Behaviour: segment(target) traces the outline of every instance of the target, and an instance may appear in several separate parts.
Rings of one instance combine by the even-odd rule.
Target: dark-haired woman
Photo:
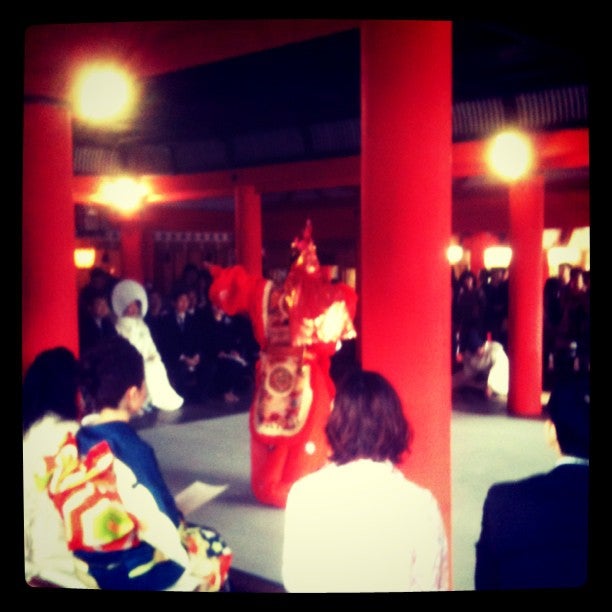
[[[45,473],[45,457],[56,453],[68,432],[75,433],[79,426],[78,363],[74,354],[67,347],[59,346],[40,352],[26,371],[22,387],[23,465],[24,527],[24,556],[26,581],[37,578],[55,582],[67,586],[82,586],[75,575],[74,558],[68,548],[61,519],[41,484],[40,475]]]
[[[430,491],[408,480],[397,467],[404,453],[409,450],[411,432],[396,391],[386,379],[377,372],[354,370],[340,381],[325,432],[332,451],[328,465],[294,482],[289,494],[286,509],[282,570],[284,586],[289,592],[396,592],[448,590],[448,549],[444,525],[437,501]]]

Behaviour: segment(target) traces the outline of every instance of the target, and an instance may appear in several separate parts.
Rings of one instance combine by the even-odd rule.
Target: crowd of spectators
[[[198,402],[220,398],[229,404],[239,402],[253,391],[255,363],[259,355],[259,348],[249,319],[240,315],[231,316],[211,304],[208,293],[212,279],[208,269],[188,263],[167,294],[153,285],[142,285],[144,293],[140,302],[141,314],[173,388],[187,402]],[[112,304],[113,292],[119,283],[124,282],[99,267],[91,270],[89,283],[82,288],[79,295],[79,347],[82,354],[103,339],[117,334],[122,313],[115,313]]]
[[[555,380],[571,372],[587,373],[590,369],[590,273],[579,267],[573,267],[569,264],[560,264],[557,275],[549,277],[544,283],[543,294],[543,387],[550,389]],[[476,331],[479,336],[500,344],[508,353],[508,335],[509,277],[507,269],[482,270],[478,275],[467,269],[458,276],[452,270],[452,373],[462,369],[462,358],[467,350],[468,340]]]

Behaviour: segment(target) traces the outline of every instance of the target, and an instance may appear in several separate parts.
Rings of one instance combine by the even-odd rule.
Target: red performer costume
[[[292,247],[298,254],[282,286],[274,285],[272,281],[250,275],[240,265],[227,268],[212,267],[213,281],[209,292],[211,301],[231,315],[242,313],[250,317],[261,351],[258,363],[255,393],[249,416],[251,439],[251,487],[256,498],[263,503],[284,508],[290,487],[297,479],[319,468],[327,461],[329,450],[324,431],[335,390],[329,371],[331,358],[339,341],[357,337],[353,323],[357,299],[354,289],[342,283],[331,283],[320,266],[312,236],[312,226],[308,220],[302,238],[293,240]]]

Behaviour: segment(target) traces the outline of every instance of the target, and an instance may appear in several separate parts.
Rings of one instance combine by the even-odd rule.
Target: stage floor
[[[243,405],[227,407],[219,404],[215,406],[187,406],[176,413],[160,413],[145,417],[138,427],[140,435],[155,448],[161,468],[173,493],[177,493],[197,480],[214,485],[228,485],[222,494],[190,513],[187,518],[197,523],[211,525],[223,534],[234,551],[234,566],[239,570],[282,585],[281,562],[284,510],[263,505],[254,498],[250,488],[249,436],[247,407]],[[505,405],[487,402],[469,394],[454,398],[451,422],[452,496],[452,590],[467,591],[474,589],[475,544],[479,534],[482,505],[488,488],[493,482],[519,478],[552,468],[556,456],[545,445],[542,420],[507,416]]]

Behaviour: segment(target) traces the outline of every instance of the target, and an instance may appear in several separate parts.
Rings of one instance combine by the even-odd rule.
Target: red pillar
[[[510,231],[513,256],[509,271],[509,318],[508,325],[510,372],[508,407],[510,413],[521,416],[539,416],[541,412],[542,372],[543,296],[543,261],[542,238],[544,223],[544,182],[542,176],[518,182],[510,187]]]
[[[359,276],[361,318],[360,335],[363,367],[381,372],[392,382],[399,392],[414,430],[412,453],[402,467],[408,477],[432,490],[438,501],[445,519],[449,541],[451,536],[450,507],[450,442],[451,392],[449,359],[451,336],[449,265],[445,255],[451,234],[451,169],[452,147],[451,104],[451,23],[438,21],[381,21],[364,21],[361,36],[362,135],[361,140],[361,267]]]
[[[143,233],[142,224],[138,218],[123,221],[121,225],[120,233],[120,246],[122,266],[122,278],[129,278],[144,284],[145,277],[143,262]]]
[[[235,236],[237,263],[243,265],[248,272],[258,276],[262,275],[262,238],[261,197],[252,186],[241,186],[236,188],[234,193],[235,201]]]
[[[74,260],[75,236],[74,204],[72,198],[72,129],[69,109],[59,103],[47,102],[26,102],[24,107],[23,144],[22,269],[22,369],[25,370],[40,351],[62,345],[78,354],[77,291]]]

